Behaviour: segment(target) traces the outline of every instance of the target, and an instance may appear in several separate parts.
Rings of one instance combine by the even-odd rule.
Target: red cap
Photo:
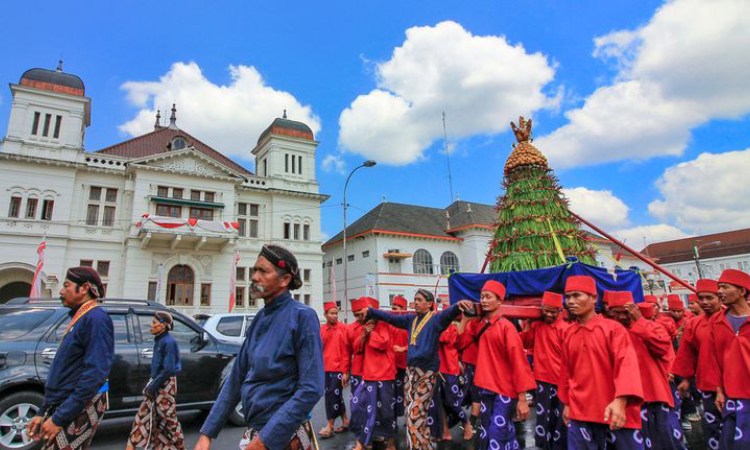
[[[695,287],[697,292],[708,292],[713,293],[718,295],[718,281],[711,279],[699,279],[696,283]]]
[[[669,294],[667,297],[668,309],[671,310],[684,310],[684,304],[681,298],[676,294]]]
[[[496,295],[502,300],[505,296],[506,290],[505,286],[501,283],[497,281],[493,280],[486,281],[481,290],[486,291],[492,292]]]
[[[338,308],[337,303],[332,301],[330,302],[325,302],[323,306],[325,314],[326,313],[331,309],[334,308]]]
[[[375,309],[379,309],[380,305],[378,300],[374,298],[368,297],[368,301],[370,306]]]
[[[644,302],[650,304],[658,304],[658,299],[656,296],[652,295],[644,295]]]
[[[370,305],[369,298],[367,297],[361,297],[357,299],[352,301],[352,312],[356,312],[362,310],[366,308]]]
[[[750,274],[741,271],[736,269],[725,269],[722,273],[717,283],[724,283],[731,284],[737,286],[742,287],[750,291]]]
[[[563,302],[563,296],[558,293],[547,291],[545,291],[542,298],[542,305],[550,306],[557,308],[562,308]]]
[[[603,301],[608,304],[609,308],[616,307],[621,307],[629,303],[633,303],[633,299],[631,291],[605,291],[603,297]]]
[[[399,306],[403,308],[407,308],[408,303],[407,299],[402,296],[397,295],[392,299],[391,303],[395,306]]]
[[[590,294],[591,295],[597,295],[596,284],[593,278],[589,276],[578,275],[574,275],[568,277],[566,281],[565,290],[566,293],[574,291],[578,291]]]
[[[692,293],[688,295],[688,303],[698,303],[698,296],[695,294]]]
[[[650,303],[644,303],[638,303],[637,306],[641,313],[644,318],[649,320],[653,319],[656,315],[654,304]]]

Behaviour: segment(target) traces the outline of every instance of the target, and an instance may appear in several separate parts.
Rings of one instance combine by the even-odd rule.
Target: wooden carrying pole
[[[654,269],[670,278],[684,287],[695,293],[696,292],[695,288],[685,281],[670,272],[666,269],[645,257],[636,251],[599,228],[575,213],[569,210],[570,214],[586,225],[612,242],[616,244],[637,258],[654,268]]]

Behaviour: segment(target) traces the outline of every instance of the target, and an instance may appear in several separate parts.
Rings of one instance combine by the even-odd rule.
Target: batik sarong
[[[355,397],[355,393],[362,382],[362,376],[350,375],[350,382],[350,411],[354,411],[354,405],[353,401]],[[356,418],[350,417],[349,430],[356,435],[361,431],[361,424],[357,422]]]
[[[299,427],[290,440],[284,450],[318,450],[318,446],[312,426],[308,420]],[[259,430],[251,428],[247,428],[244,433],[239,443],[239,450],[245,450],[252,440],[259,434]]]
[[[99,392],[90,401],[86,403],[82,412],[70,423],[62,428],[60,432],[50,441],[45,442],[40,450],[84,450],[88,449],[107,408],[107,392]],[[51,416],[55,409],[50,408],[44,418],[44,421]]]
[[[479,444],[477,448],[480,450],[514,450],[520,448],[516,438],[516,433],[515,426],[512,420],[514,413],[514,407],[515,403],[512,398],[483,389],[479,390],[481,398],[481,428],[479,432]]]
[[[339,372],[325,372],[325,396],[324,394],[326,415],[328,420],[333,420],[344,415],[346,412],[343,396],[343,375]]]
[[[176,402],[177,385],[175,377],[170,377],[165,385],[157,393],[156,398],[150,398],[146,396],[142,402],[136,415],[130,433],[129,444],[135,448],[145,448],[151,450],[184,450],[184,435],[179,421],[177,417]]]
[[[463,392],[464,390],[463,406],[470,407],[472,403],[479,403],[481,400],[478,389],[474,383],[474,379],[476,370],[476,366],[465,362]]]
[[[557,386],[543,381],[537,380],[537,386],[535,402],[536,424],[534,431],[535,441],[535,445],[543,450],[563,450],[567,448],[567,429],[564,425],[562,419],[562,414],[563,406],[557,395]]]
[[[428,424],[431,431],[431,435],[435,437],[442,436],[443,432],[443,416],[445,416],[449,428],[453,428],[457,423],[465,423],[468,421],[467,416],[462,407],[464,397],[464,393],[460,386],[459,377],[454,375],[447,375],[442,373],[438,376],[434,394],[429,406],[428,417]]]
[[[394,381],[363,381],[352,395],[352,405],[350,425],[354,422],[357,426],[356,438],[359,442],[365,445],[370,445],[375,437],[391,438],[396,436],[396,418],[394,410]]]
[[[406,405],[406,421],[408,448],[412,450],[431,450],[430,430],[428,424],[428,407],[432,398],[437,375],[435,371],[426,371],[416,367],[407,367],[407,376],[405,385]]]
[[[722,419],[721,412],[717,409],[715,404],[716,396],[716,392],[701,392],[701,400],[704,411],[702,419],[703,431],[707,448],[711,450],[718,450],[721,437],[721,427]]]
[[[681,425],[674,413],[673,409],[663,402],[651,402],[649,403],[644,403],[641,408],[642,428],[643,441],[645,449],[664,450],[685,450],[686,448],[683,442],[683,433]]]
[[[721,435],[719,448],[723,450],[745,450],[750,449],[750,400],[746,399],[727,399],[723,413]]]
[[[405,412],[404,400],[405,396],[404,391],[404,387],[406,379],[406,369],[397,369],[396,377],[394,386],[395,406],[395,413],[398,418],[404,416]]]
[[[617,430],[610,430],[608,424],[585,422],[570,420],[570,424],[568,428],[568,449],[573,450],[644,450],[644,439],[641,430],[625,428]]]

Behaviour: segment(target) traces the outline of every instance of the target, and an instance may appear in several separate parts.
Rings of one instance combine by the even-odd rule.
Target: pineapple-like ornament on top
[[[568,212],[568,203],[561,191],[561,186],[548,165],[547,159],[532,143],[532,120],[519,117],[518,126],[511,121],[511,126],[517,141],[504,166],[504,181],[505,195],[498,198],[495,231],[488,255],[490,272],[504,272],[536,269],[555,266],[564,263],[564,258],[572,256],[585,263],[594,264],[594,252],[587,244],[579,222]]]

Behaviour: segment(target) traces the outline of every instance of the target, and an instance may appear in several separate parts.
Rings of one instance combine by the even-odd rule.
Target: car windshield
[[[20,338],[38,326],[53,314],[53,310],[42,308],[23,309],[9,308],[2,308],[0,311],[0,340],[10,340]]]

